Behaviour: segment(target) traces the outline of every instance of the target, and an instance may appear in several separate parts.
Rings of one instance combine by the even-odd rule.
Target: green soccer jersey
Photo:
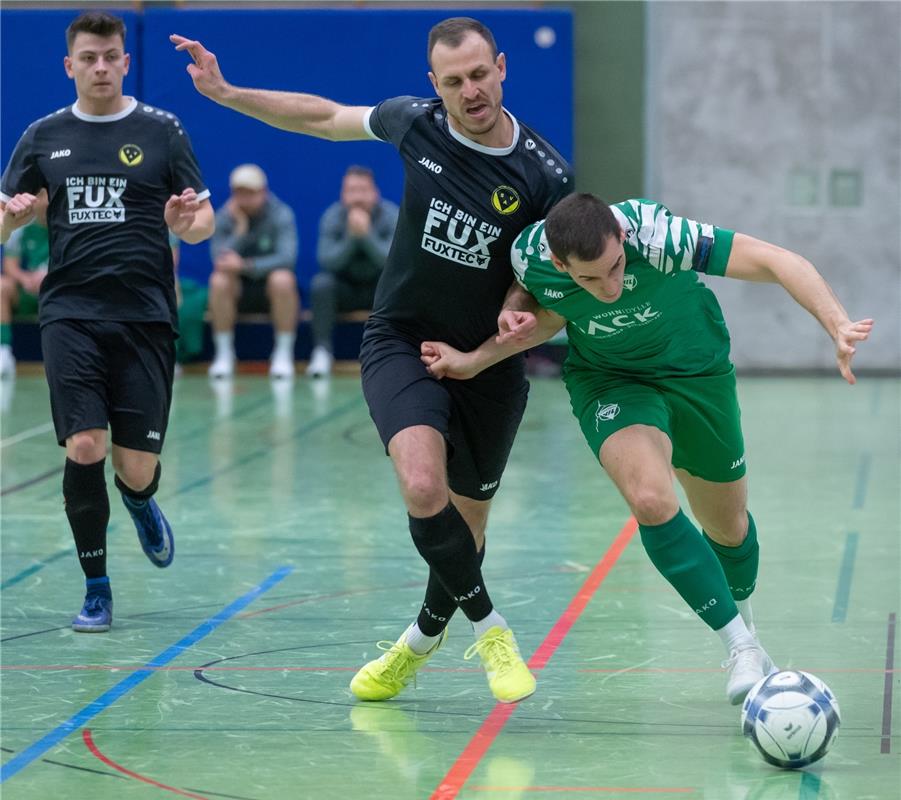
[[[36,222],[32,222],[27,225],[15,230],[4,247],[6,255],[18,258],[20,268],[24,271],[47,270],[49,261],[49,243],[47,227]]]
[[[603,303],[553,266],[542,220],[523,230],[511,249],[511,259],[518,282],[545,307],[566,319],[570,349],[566,366],[577,369],[585,368],[649,378],[716,374],[729,366],[729,335],[716,297],[698,278],[698,272],[723,276],[731,249],[734,232],[672,215],[666,207],[648,200],[632,199],[610,207],[625,232],[624,250],[626,259],[623,294],[615,303]]]

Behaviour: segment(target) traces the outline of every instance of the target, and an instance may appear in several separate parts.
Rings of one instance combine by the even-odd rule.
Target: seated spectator
[[[319,378],[330,373],[333,361],[332,336],[337,312],[372,309],[376,285],[388,255],[398,216],[398,206],[381,198],[371,170],[360,166],[350,166],[344,175],[340,199],[326,210],[320,221],[317,255],[320,270],[311,281],[313,350],[306,374]]]
[[[289,378],[294,376],[294,347],[299,307],[299,298],[295,273],[297,253],[297,233],[293,211],[269,191],[266,174],[256,164],[243,164],[233,169],[229,181],[232,196],[216,213],[216,231],[211,240],[213,267],[209,285],[209,306],[212,322],[215,353],[209,373],[214,379],[232,376],[235,368],[234,329],[237,313],[270,313],[275,331],[275,343],[270,362],[270,376],[278,378]]]
[[[38,312],[38,295],[40,286],[47,273],[49,258],[49,243],[47,225],[48,195],[43,188],[37,195],[34,221],[14,231],[4,248],[0,286],[0,379],[15,377],[15,359],[12,352],[12,320],[14,315],[36,316]]]

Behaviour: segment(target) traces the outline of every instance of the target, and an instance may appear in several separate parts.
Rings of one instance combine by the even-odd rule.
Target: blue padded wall
[[[271,189],[296,210],[301,246],[298,273],[303,289],[316,271],[315,244],[319,215],[337,198],[341,177],[348,163],[370,165],[385,196],[398,202],[401,194],[402,168],[392,145],[376,142],[332,143],[278,130],[220,107],[196,93],[185,69],[189,57],[175,52],[167,37],[171,32],[197,38],[218,55],[225,76],[236,85],[316,93],[349,104],[372,105],[385,98],[402,94],[433,95],[427,76],[426,44],[429,27],[454,12],[435,10],[338,9],[334,10],[184,10],[151,8],[141,15],[124,13],[129,29],[128,46],[134,61],[125,92],[178,114],[190,136],[217,208],[227,197],[227,176],[234,164],[256,161],[269,173]],[[510,9],[466,10],[488,24],[509,61],[504,103],[513,114],[548,138],[566,157],[571,158],[573,137],[572,22],[568,11]],[[74,88],[63,72],[64,28],[75,14],[65,11],[2,11],[2,157],[5,164],[19,135],[31,120],[74,100]],[[210,272],[207,246],[183,247],[182,274],[204,281]],[[543,26],[552,29],[556,37],[552,47],[539,47],[534,33]]]

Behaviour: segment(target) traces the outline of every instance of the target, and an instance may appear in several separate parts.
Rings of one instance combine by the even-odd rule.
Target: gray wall
[[[873,317],[877,322],[871,339],[860,347],[854,363],[863,369],[901,369],[901,51],[901,4],[894,2],[677,2],[654,2],[646,5],[645,193],[678,213],[763,238],[809,257],[827,279],[853,319]],[[708,281],[721,300],[732,334],[735,364],[746,369],[831,368],[834,363],[831,341],[810,316],[777,287],[712,278]]]

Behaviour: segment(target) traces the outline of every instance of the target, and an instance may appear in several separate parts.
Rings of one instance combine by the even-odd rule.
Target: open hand
[[[866,319],[854,322],[849,321],[840,325],[835,335],[836,357],[840,373],[850,385],[856,384],[856,379],[851,369],[851,362],[856,350],[855,344],[868,338],[874,323],[874,319]]]
[[[172,34],[169,38],[172,43],[176,45],[176,51],[187,51],[193,61],[186,68],[198,92],[203,95],[217,101],[223,98],[229,87],[220,70],[216,56],[205,48],[199,41],[191,40],[177,34]]]
[[[179,195],[172,195],[166,203],[164,211],[164,218],[167,225],[174,234],[181,237],[189,230],[194,222],[195,216],[200,206],[195,189],[188,187]]]

